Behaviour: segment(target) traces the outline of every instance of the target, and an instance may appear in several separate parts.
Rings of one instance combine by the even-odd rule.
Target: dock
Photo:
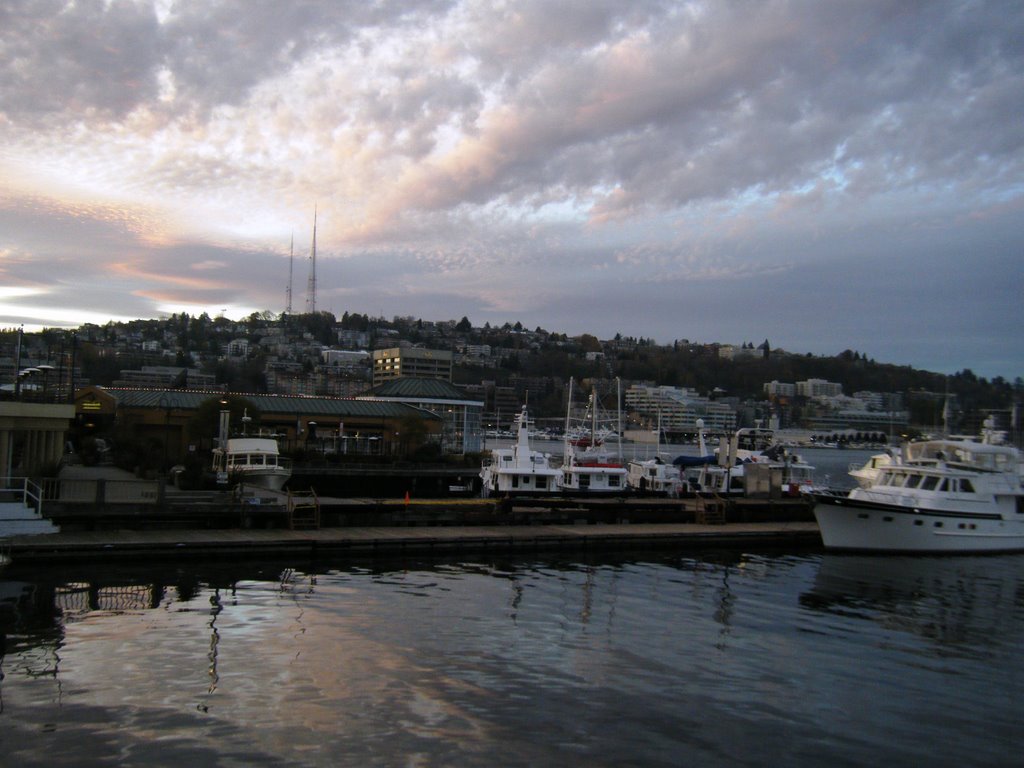
[[[815,522],[785,522],[704,524],[688,523],[540,525],[405,526],[320,528],[315,530],[267,529],[187,529],[70,531],[36,536],[17,536],[9,539],[9,551],[14,564],[90,562],[99,563],[165,559],[196,559],[298,556],[305,558],[349,556],[357,557],[444,554],[498,553],[546,551],[579,552],[662,548],[695,549],[785,547],[790,548],[811,548],[821,546],[820,532]]]

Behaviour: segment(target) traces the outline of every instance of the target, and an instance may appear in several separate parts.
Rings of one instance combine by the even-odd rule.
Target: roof
[[[219,391],[203,391],[156,389],[125,389],[96,387],[98,391],[114,399],[118,406],[137,408],[163,408],[193,410],[209,399],[227,396],[246,398],[262,415],[281,414],[300,416],[323,416],[379,418],[401,418],[412,414],[422,418],[438,418],[416,407],[397,402],[319,397],[238,393],[226,393]]]
[[[475,398],[471,398],[465,391],[444,380],[418,377],[400,377],[385,382],[373,388],[366,394],[359,397],[368,399],[379,398],[390,398],[408,400],[447,400],[467,402],[478,402]]]

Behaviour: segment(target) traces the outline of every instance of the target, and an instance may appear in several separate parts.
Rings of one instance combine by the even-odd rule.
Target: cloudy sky
[[[238,316],[285,309],[290,274],[293,312],[306,311],[314,208],[317,212],[316,310],[499,323],[508,321],[560,332],[758,344],[825,355],[855,349],[883,362],[1012,378],[1024,371],[1024,4],[1008,2],[633,0],[489,2],[470,0],[203,0],[5,0],[0,6],[0,326],[65,326],[184,313]]]

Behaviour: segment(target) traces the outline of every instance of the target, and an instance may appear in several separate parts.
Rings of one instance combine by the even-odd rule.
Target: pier
[[[806,498],[759,498],[708,496],[673,498],[631,495],[474,498],[355,498],[321,497],[313,491],[297,492],[241,487],[218,491],[181,491],[164,482],[125,480],[111,476],[101,479],[67,479],[48,487],[40,486],[38,495],[25,501],[36,507],[32,512],[59,526],[60,532],[37,535],[8,535],[6,542],[14,562],[59,562],[94,558],[97,562],[150,558],[197,558],[287,555],[445,553],[509,550],[557,550],[575,551],[659,547],[820,546],[820,535]]]
[[[39,536],[22,536],[9,539],[13,563],[64,563],[86,560],[96,563],[164,559],[197,559],[296,556],[304,557],[449,554],[546,551],[582,552],[614,549],[701,548],[817,547],[821,545],[817,524],[806,522],[734,523],[721,525],[679,524],[639,524],[466,526],[364,527],[324,528],[313,530],[269,529],[193,530],[130,530],[76,531]]]

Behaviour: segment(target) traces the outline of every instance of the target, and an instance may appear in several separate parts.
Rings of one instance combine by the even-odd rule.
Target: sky
[[[316,224],[316,311],[522,325],[561,333],[759,345],[826,356],[852,349],[880,362],[1014,379],[1024,365],[1024,3],[892,0],[499,1],[443,0],[203,0],[5,0],[0,5],[0,327],[67,327],[184,313],[239,318],[266,311],[295,313],[308,311],[314,217]]]

